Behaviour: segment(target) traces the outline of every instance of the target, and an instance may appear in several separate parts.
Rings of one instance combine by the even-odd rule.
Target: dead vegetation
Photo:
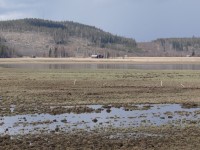
[[[51,106],[65,105],[64,106],[80,104],[111,104],[148,103],[172,103],[199,102],[200,93],[199,92],[199,71],[153,71],[131,70],[94,70],[96,71],[88,70],[43,70],[21,69],[6,69],[0,68],[0,79],[1,113],[6,114],[10,114],[10,105],[16,105],[16,112],[21,113],[25,112],[28,113],[47,112]],[[161,88],[160,81],[163,80],[163,85]],[[182,88],[181,84],[186,85]],[[76,84],[73,83],[76,79]]]

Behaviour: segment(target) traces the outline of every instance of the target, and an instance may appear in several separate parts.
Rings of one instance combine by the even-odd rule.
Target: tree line
[[[15,51],[13,49],[9,49],[7,46],[3,45],[0,43],[0,58],[10,58],[14,56],[15,56]]]
[[[160,43],[161,46],[165,49],[167,45],[171,45],[172,48],[177,51],[188,51],[190,49],[199,49],[200,47],[200,38],[192,37],[194,38],[173,38],[163,39],[159,39],[153,42],[157,42]]]
[[[5,43],[6,41],[4,38],[0,37],[0,58],[10,58],[14,56],[15,54],[15,52],[12,48],[11,50],[8,46],[7,47]]]
[[[1,21],[0,24],[0,30],[11,32],[13,31],[22,32],[26,31],[43,32],[50,34],[53,38],[55,43],[58,44],[67,44],[69,37],[75,37],[84,38],[88,40],[96,46],[101,48],[108,47],[113,44],[120,44],[128,47],[132,49],[133,49],[137,48],[137,44],[135,40],[130,38],[126,38],[109,33],[95,27],[81,24],[70,21],[62,21],[60,22],[47,20],[37,19],[19,19],[21,20]]]
[[[48,53],[48,57],[53,57],[57,58],[60,57],[58,58],[63,57],[69,57],[69,55],[65,48],[64,47],[60,48],[56,47],[54,48],[50,48]]]

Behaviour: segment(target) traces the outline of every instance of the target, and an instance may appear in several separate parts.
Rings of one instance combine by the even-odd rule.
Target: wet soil
[[[200,80],[200,73],[197,71],[151,71],[129,70],[94,70],[58,70],[42,70],[20,69],[8,69],[0,68],[0,113],[3,115],[24,114],[43,113],[58,113],[54,112],[50,108],[54,106],[66,106],[71,105],[73,106],[83,104],[126,104],[133,103],[137,104],[154,103],[195,103],[199,101],[200,94],[199,90]],[[15,104],[15,111],[11,113],[10,106]],[[136,108],[126,108],[129,109],[138,109]],[[162,86],[160,85],[162,80]]]
[[[182,129],[178,128],[173,128],[163,127],[163,131],[161,131],[161,128],[154,129],[150,129],[143,134],[140,134],[140,136],[135,136],[134,131],[128,130],[126,132],[122,130],[112,130],[114,131],[109,130],[100,132],[96,131],[92,132],[79,132],[66,134],[60,133],[56,133],[37,135],[31,135],[14,137],[6,136],[0,137],[0,149],[43,149],[53,150],[56,149],[114,149],[121,149],[125,150],[130,149],[164,149],[162,150],[169,149],[191,149],[195,150],[199,149],[200,145],[199,141],[200,139],[200,132],[199,128],[195,127],[190,127]],[[154,136],[156,132],[163,135],[161,136]]]
[[[199,108],[200,96],[199,88],[200,82],[200,75],[199,71],[165,71],[117,70],[67,70],[63,69],[41,70],[0,68],[0,130],[1,134],[0,139],[0,149],[199,149],[199,138],[200,112]],[[166,105],[172,105],[172,107],[158,107],[153,104]],[[141,107],[140,104],[146,104]]]

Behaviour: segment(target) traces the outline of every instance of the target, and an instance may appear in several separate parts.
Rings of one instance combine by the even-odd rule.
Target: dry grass
[[[103,59],[83,58],[32,58],[26,57],[28,58],[14,58],[0,59],[0,64],[7,63],[124,63],[122,62],[127,63],[170,63],[168,64],[179,63],[185,64],[192,63],[200,63],[200,57],[134,57],[120,58],[122,57],[117,58]]]
[[[127,103],[173,103],[196,102],[200,102],[200,94],[199,90],[200,88],[199,71],[152,71],[130,70],[53,70],[42,70],[20,69],[0,69],[0,96],[3,97],[1,104],[9,109],[10,105],[13,104],[17,105],[19,113],[35,111],[29,108],[36,108],[42,111],[44,106],[59,105],[93,104]],[[163,86],[159,85],[161,80],[163,82]],[[75,80],[77,84],[73,84]]]

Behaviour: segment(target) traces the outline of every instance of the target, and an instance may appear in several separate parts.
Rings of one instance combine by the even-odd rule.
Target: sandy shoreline
[[[85,58],[0,58],[0,64],[9,63],[92,63],[90,62],[95,63],[170,63],[182,63],[180,64],[189,63],[200,63],[200,57],[130,57],[126,58],[117,58],[103,59]]]

